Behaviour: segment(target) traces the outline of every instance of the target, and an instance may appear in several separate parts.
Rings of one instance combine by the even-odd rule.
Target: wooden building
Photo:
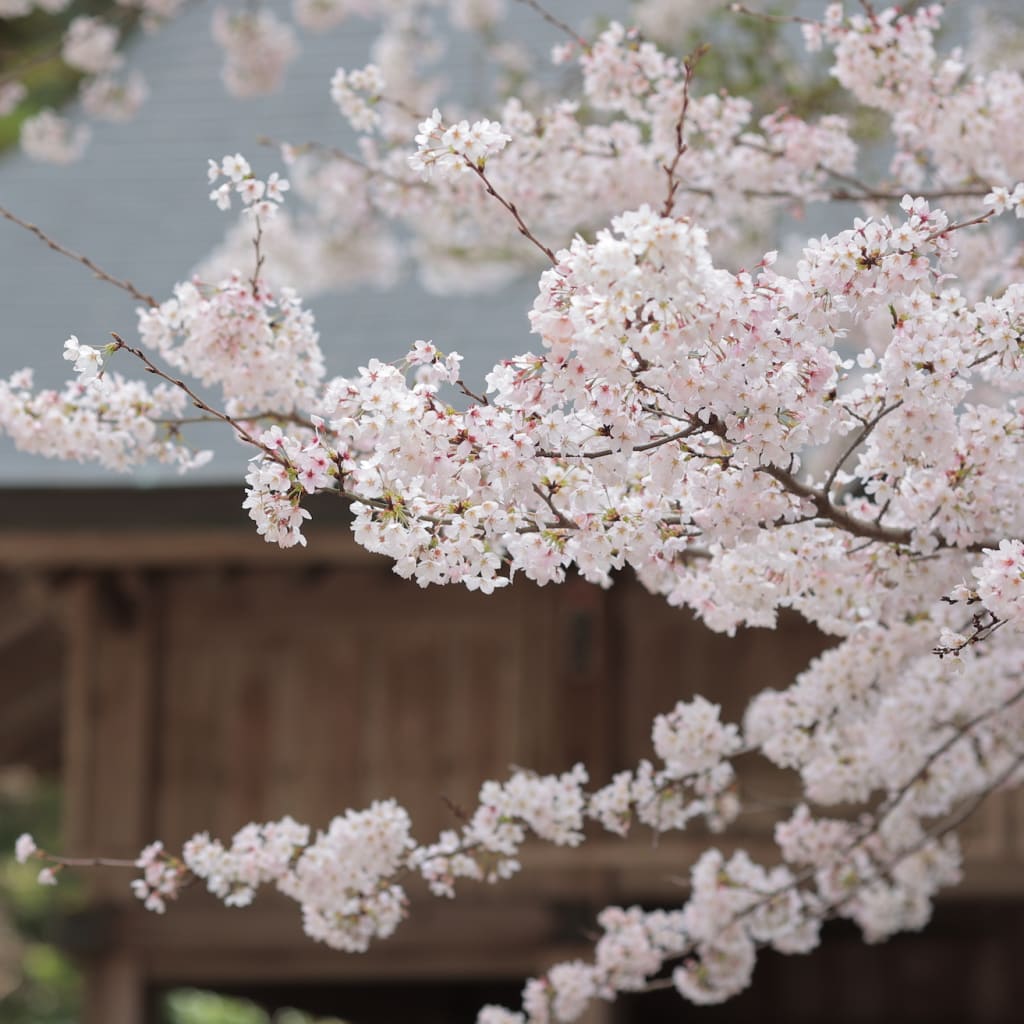
[[[65,788],[65,851],[74,855],[132,856],[153,837],[173,848],[199,829],[227,838],[243,823],[289,814],[319,826],[340,810],[393,794],[410,809],[418,838],[457,824],[451,805],[473,807],[480,781],[505,776],[511,764],[554,772],[582,759],[598,781],[650,754],[650,719],[696,689],[714,695],[734,718],[755,690],[785,683],[824,642],[795,620],[776,633],[752,630],[734,641],[711,634],[625,578],[606,592],[578,581],[539,589],[525,581],[487,598],[455,587],[422,591],[352,543],[341,507],[318,502],[308,548],[284,552],[263,543],[242,517],[237,489],[75,492],[73,527],[67,513],[68,491],[0,491],[0,570],[5,575],[0,756],[60,772]],[[69,923],[65,940],[87,971],[86,1024],[155,1024],[155,995],[171,985],[190,984],[244,993],[273,1005],[301,1005],[367,1024],[470,1021],[480,1003],[515,999],[523,978],[557,959],[586,954],[595,911],[608,903],[672,905],[706,837],[698,831],[659,839],[596,836],[578,851],[531,847],[519,878],[498,887],[466,885],[454,903],[414,891],[412,915],[394,936],[361,956],[333,952],[304,938],[295,905],[263,893],[251,909],[228,911],[196,888],[160,918],[133,901],[123,872],[93,872],[89,910]],[[1013,794],[990,800],[968,828],[969,877],[939,913],[934,931],[871,949],[843,928],[812,958],[767,957],[750,996],[712,1012],[721,1020],[771,1019],[851,1021],[897,1019],[1009,1021],[1024,997],[1013,959],[1024,946],[1024,799]],[[591,1015],[591,1022],[675,1020],[681,1004],[630,1001]],[[735,840],[767,857],[769,816],[751,819]],[[762,799],[784,795],[784,781],[766,773],[744,781]]]

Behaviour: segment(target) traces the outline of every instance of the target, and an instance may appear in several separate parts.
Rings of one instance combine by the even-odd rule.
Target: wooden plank
[[[699,693],[722,706],[726,721],[739,721],[751,697],[762,689],[786,687],[817,653],[834,642],[794,615],[780,616],[779,630],[743,629],[733,638],[711,632],[686,609],[671,608],[662,598],[647,593],[637,582],[627,579],[615,584],[625,589],[619,601],[620,617],[615,629],[623,639],[623,685],[627,688],[621,727],[623,768],[635,763],[638,758],[651,756],[650,729],[655,715],[669,711],[676,702]]]
[[[374,944],[365,954],[347,954],[312,942],[301,933],[299,910],[292,903],[263,897],[255,906],[242,910],[226,910],[206,900],[171,908],[165,917],[127,909],[119,915],[116,927],[119,946],[134,950],[142,959],[150,981],[221,982],[329,981],[339,979],[448,979],[509,976],[522,977],[536,969],[537,951],[552,943],[559,921],[550,908],[536,904],[505,904],[500,910],[467,902],[432,901],[417,907],[391,938]]]
[[[488,598],[454,588],[426,592],[379,569],[350,567],[314,574],[248,571],[237,575],[182,573],[168,582],[160,750],[160,820],[164,837],[176,841],[203,827],[224,836],[249,820],[290,813],[321,823],[345,809],[394,795],[411,809],[418,836],[458,824],[443,797],[471,805],[483,778],[506,776],[511,763],[531,764],[533,736],[529,721],[546,693],[519,625],[536,591],[523,587]]]
[[[65,654],[63,638],[56,623],[49,617],[40,616],[35,626],[9,641],[2,649],[3,670],[0,674],[0,707],[4,708],[0,720],[0,764],[29,766],[52,777],[60,772],[60,724],[62,713]]]
[[[73,855],[89,851],[93,835],[94,764],[92,758],[94,747],[91,689],[93,678],[92,668],[96,638],[96,580],[80,576],[68,585],[62,601],[62,620],[65,626],[68,648],[62,728],[63,800],[62,838],[65,849]]]
[[[154,799],[157,836],[171,846],[178,846],[197,830],[218,828],[217,809],[223,784],[221,746],[223,723],[220,690],[222,661],[231,655],[232,644],[241,641],[232,634],[231,620],[239,611],[235,604],[223,602],[223,576],[218,573],[173,573],[164,580],[161,655],[156,716],[159,724]]]
[[[93,592],[93,624],[96,632],[92,648],[90,692],[91,699],[93,816],[90,854],[132,859],[153,838],[152,801],[152,767],[156,737],[154,714],[154,672],[158,657],[156,628],[159,620],[159,608],[152,580],[136,573],[102,576]],[[93,882],[95,894],[122,900],[131,899],[123,875],[98,871]]]

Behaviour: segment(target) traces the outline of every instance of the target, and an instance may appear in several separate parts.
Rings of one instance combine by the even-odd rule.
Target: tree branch
[[[142,291],[127,279],[119,279],[103,269],[88,257],[70,250],[54,240],[39,227],[22,219],[4,207],[0,205],[0,215],[34,235],[51,249],[81,264],[93,272],[96,277],[125,291],[150,308],[159,306],[159,302],[152,296]]]

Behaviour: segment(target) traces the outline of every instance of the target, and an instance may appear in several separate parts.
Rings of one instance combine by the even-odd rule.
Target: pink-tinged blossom
[[[171,366],[208,384],[221,387],[228,412],[242,416],[270,409],[283,414],[312,405],[324,374],[323,358],[313,318],[294,291],[284,288],[279,295],[253,288],[252,284],[237,274],[212,286],[198,281],[177,285],[174,297],[151,309],[139,311],[139,334],[146,347],[160,354]]]
[[[331,98],[356,132],[369,132],[375,129],[380,122],[380,117],[373,106],[385,90],[386,84],[380,70],[376,65],[368,64],[364,68],[347,71],[339,67],[331,80]]]
[[[476,807],[430,842],[415,842],[408,813],[393,800],[345,811],[319,832],[289,818],[247,825],[228,841],[197,834],[178,857],[155,843],[140,855],[134,893],[158,913],[195,877],[228,906],[247,906],[266,885],[297,901],[309,936],[353,953],[391,935],[408,913],[407,880],[416,875],[436,897],[452,898],[468,882],[497,884],[517,874],[532,842],[575,848],[593,831],[727,829],[745,808],[734,758],[756,754],[799,780],[804,802],[773,829],[777,854],[763,865],[742,851],[707,849],[694,861],[689,894],[669,911],[606,907],[591,956],[553,965],[525,985],[521,1011],[486,1006],[479,1024],[530,1024],[578,1019],[590,1004],[671,976],[678,993],[697,1003],[718,1003],[748,986],[759,948],[802,954],[817,945],[823,920],[845,916],[872,942],[927,922],[936,893],[961,875],[957,841],[934,827],[998,786],[1020,782],[1024,695],[1020,680],[1024,515],[1023,478],[1024,288],[1012,225],[983,223],[995,213],[1024,211],[1021,74],[977,71],[937,46],[938,10],[847,12],[837,3],[803,30],[808,47],[829,49],[840,86],[890,120],[896,142],[889,183],[846,212],[834,233],[740,259],[735,247],[770,229],[780,212],[857,191],[858,148],[851,123],[838,116],[757,115],[751,100],[708,89],[651,39],[612,21],[585,46],[566,44],[558,58],[578,61],[581,84],[569,97],[510,96],[488,121],[475,114],[447,124],[425,65],[437,57],[432,14],[408,32],[410,7],[357,0],[299,0],[296,20],[314,27],[377,12],[385,24],[368,66],[334,75],[332,98],[363,136],[354,161],[311,145],[281,147],[304,212],[270,220],[290,182],[257,176],[241,153],[208,162],[212,201],[246,210],[219,258],[227,267],[177,285],[169,300],[139,312],[142,347],[163,365],[208,387],[252,454],[243,506],[268,542],[300,546],[313,494],[349,500],[355,540],[421,587],[456,583],[487,595],[522,575],[542,586],[574,574],[605,587],[627,566],[645,587],[719,631],[776,626],[780,613],[797,613],[833,639],[790,683],[755,696],[738,726],[722,721],[719,706],[700,696],[664,710],[652,724],[652,755],[591,784],[584,765],[546,776],[523,769],[482,783]],[[400,360],[371,359],[347,376],[327,380],[313,319],[294,292],[271,283],[279,265],[305,283],[379,280],[395,274],[408,251],[427,285],[440,293],[494,286],[525,267],[540,277],[529,317],[533,348],[502,360],[475,388],[447,339],[413,341]],[[189,467],[200,461],[177,434],[193,400],[175,385],[141,386],[102,368],[108,353],[69,338],[65,354],[80,377],[59,391],[34,389],[29,370],[0,383],[0,422],[22,450],[125,468],[152,457]],[[231,87],[252,95],[276,84],[295,46],[291,30],[265,12],[216,15]],[[73,128],[51,113],[25,123],[25,147],[59,160],[77,147]],[[464,0],[448,6],[458,25],[488,28],[502,4]],[[689,6],[650,0],[636,11],[661,27]],[[100,111],[118,88],[106,74],[83,87]],[[252,269],[256,219],[266,262]],[[492,50],[496,64],[512,69],[517,55]],[[38,855],[23,836],[19,860]]]
[[[83,82],[81,89],[81,99],[83,108],[90,116],[100,120],[119,122],[131,120],[136,115],[148,96],[148,88],[142,75],[136,70],[121,79],[110,75],[102,75]]]
[[[63,60],[72,68],[90,74],[98,74],[113,71],[122,63],[122,58],[116,53],[120,34],[117,28],[95,17],[79,16],[72,20],[64,35],[61,52]]]
[[[74,123],[60,116],[50,109],[45,109],[22,122],[20,133],[20,144],[25,153],[33,159],[54,164],[67,164],[77,161],[84,153],[91,136],[88,126]]]
[[[1024,627],[1024,542],[1017,539],[1003,539],[997,549],[985,549],[981,565],[971,570],[977,581],[976,588],[977,594],[984,606],[1000,619],[1006,619],[1018,628]]]
[[[24,833],[18,837],[15,846],[15,856],[18,863],[24,864],[36,853],[37,847],[33,837],[29,833]]]
[[[431,116],[420,124],[415,140],[418,146],[417,152],[409,157],[409,166],[426,180],[436,171],[444,177],[458,176],[472,168],[483,169],[489,158],[502,151],[511,140],[511,136],[503,131],[499,123],[487,120],[476,121],[471,125],[465,120],[445,127],[440,110],[435,109]]]
[[[287,67],[298,55],[299,49],[295,34],[291,27],[267,9],[246,10],[219,7],[214,11],[212,27],[213,38],[224,51],[222,78],[228,91],[235,96],[248,98],[265,95],[276,91],[283,82]]]

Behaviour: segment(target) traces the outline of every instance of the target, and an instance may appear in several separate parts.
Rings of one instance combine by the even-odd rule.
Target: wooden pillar
[[[156,591],[151,581],[136,572],[82,575],[71,587],[65,607],[69,650],[64,730],[64,849],[69,856],[101,856],[132,859],[152,837],[152,770],[155,736],[153,717],[158,651]],[[86,995],[81,1024],[145,1024],[145,980],[140,955],[129,948],[119,948],[115,936],[108,947],[83,952]],[[134,907],[129,870],[97,869],[87,875],[92,906]]]
[[[118,950],[87,965],[85,973],[85,992],[82,1010],[82,1024],[145,1024],[145,985],[140,959],[128,950]]]

